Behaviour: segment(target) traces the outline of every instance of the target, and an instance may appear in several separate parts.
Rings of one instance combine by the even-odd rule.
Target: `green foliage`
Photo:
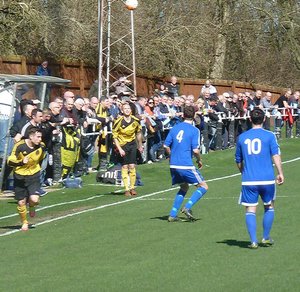
[[[180,77],[201,78],[211,77],[217,67],[222,79],[245,81],[284,87],[299,87],[300,53],[299,37],[300,31],[299,1],[281,1],[241,0],[237,1],[219,0],[208,1],[190,0],[167,1],[155,0],[141,0],[138,7],[134,13],[136,49],[136,66],[139,74],[150,73],[157,76],[176,75]],[[82,60],[96,66],[98,58],[98,12],[97,1],[83,0],[61,0],[57,1],[27,0],[21,2],[13,0],[5,0],[0,5],[0,55],[8,55],[15,54],[45,58],[69,59]],[[130,42],[130,15],[121,1],[112,1],[111,43],[125,36]],[[111,49],[112,67],[121,72],[126,69],[120,63],[131,68],[131,57],[129,47],[115,42]],[[105,40],[107,36],[107,26],[103,27]],[[107,9],[103,16],[107,22]],[[106,7],[107,1],[103,1]]]

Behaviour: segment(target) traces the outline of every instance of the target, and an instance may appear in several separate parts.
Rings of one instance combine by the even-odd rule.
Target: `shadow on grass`
[[[242,248],[248,248],[249,244],[249,241],[242,241],[231,239],[227,239],[225,240],[216,242],[216,243],[221,244],[227,244],[229,246],[236,246]]]
[[[1,229],[16,230],[21,228],[21,225],[9,225],[5,226],[0,226],[0,231]]]
[[[8,232],[14,230],[20,230],[22,226],[23,225],[9,225],[5,226],[0,226],[0,234],[7,232],[3,230],[8,230]],[[29,224],[29,229],[34,229],[37,227],[33,224]]]
[[[164,216],[160,216],[149,218],[152,220],[157,220],[168,221],[168,217],[170,216],[166,215]],[[201,219],[196,219],[192,221],[186,218],[182,217],[178,217],[179,219],[179,221],[178,222],[185,222],[192,223],[197,221]],[[171,222],[173,223],[177,223],[177,222]]]
[[[9,225],[5,226],[0,226],[0,230],[20,230],[22,226],[23,225]],[[33,229],[37,227],[33,224],[29,224],[29,229]]]

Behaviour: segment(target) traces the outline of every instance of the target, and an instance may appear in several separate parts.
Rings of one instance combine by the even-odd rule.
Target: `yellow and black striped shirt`
[[[39,172],[41,168],[40,163],[43,159],[45,154],[44,151],[45,147],[44,142],[38,145],[31,148],[26,144],[25,140],[21,140],[14,145],[12,152],[7,161],[8,165],[14,167],[14,173],[23,176],[30,176],[35,174]],[[28,163],[24,164],[22,160],[26,157],[30,158],[29,159]]]
[[[136,134],[141,131],[142,127],[141,127],[139,119],[134,116],[130,115],[131,119],[130,122],[126,122],[123,116],[117,119],[114,123],[112,131],[113,137],[115,139],[117,139],[121,147],[127,143],[131,142],[136,139]]]

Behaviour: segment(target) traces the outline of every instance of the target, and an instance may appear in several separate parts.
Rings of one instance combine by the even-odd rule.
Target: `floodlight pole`
[[[98,66],[98,94],[99,100],[103,93],[103,62],[104,58],[106,62],[106,71],[105,80],[106,90],[106,96],[109,96],[110,84],[110,80],[112,76],[111,67],[111,60],[115,59],[111,55],[111,46],[112,46],[119,42],[126,43],[125,37],[126,38],[128,34],[124,35],[111,43],[112,35],[114,38],[114,33],[111,32],[111,28],[112,20],[116,20],[111,17],[112,11],[112,3],[117,2],[125,3],[125,0],[98,0],[98,51],[99,55]],[[132,55],[132,68],[130,68],[124,64],[119,61],[117,63],[122,66],[131,73],[126,77],[131,77],[133,85],[133,90],[132,90],[135,95],[137,94],[136,85],[136,75],[135,54],[134,31],[134,17],[133,10],[130,11],[131,33],[131,46],[129,41],[126,45],[130,48]],[[108,29],[107,30],[107,37],[105,47],[103,46],[104,40],[104,28]]]
[[[102,73],[103,61],[102,57],[103,57],[102,53],[103,47],[103,33],[104,13],[104,9],[103,11],[104,5],[104,0],[98,0],[98,99],[100,100],[102,93]]]
[[[111,0],[107,0],[108,4],[107,23],[107,60],[106,64],[107,68],[106,73],[106,96],[109,97],[110,80],[110,55],[111,49],[110,51],[111,41]]]
[[[134,17],[133,10],[130,11],[131,15],[131,27],[132,45],[132,53],[133,71],[133,85],[134,93],[135,97],[137,95],[136,84],[136,73],[135,56],[135,49],[134,32]]]

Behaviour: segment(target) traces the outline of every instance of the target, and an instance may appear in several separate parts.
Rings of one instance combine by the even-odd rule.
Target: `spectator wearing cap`
[[[21,117],[24,116],[25,112],[24,114],[24,106],[27,104],[32,105],[34,110],[36,107],[37,109],[37,107],[40,103],[41,102],[37,99],[21,99],[20,104],[20,109]]]
[[[112,116],[113,120],[114,120],[118,118],[120,114],[120,109],[118,105],[118,97],[115,93],[114,95],[109,96],[109,114],[111,118]]]

